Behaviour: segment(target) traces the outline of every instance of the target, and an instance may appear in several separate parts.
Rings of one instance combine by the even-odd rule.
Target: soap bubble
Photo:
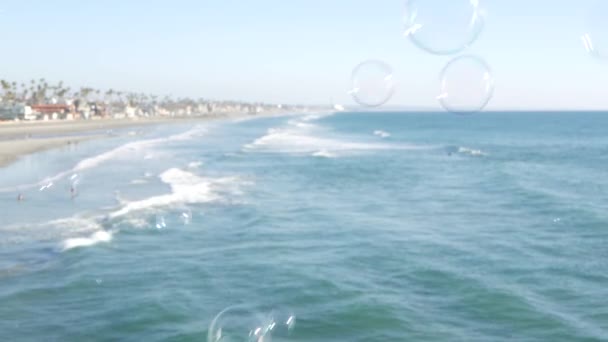
[[[381,61],[375,60],[369,60],[359,64],[353,69],[352,76],[352,89],[350,93],[355,101],[361,105],[369,107],[377,107],[387,102],[392,97],[394,90],[393,72],[391,67],[387,64]]]
[[[155,227],[160,230],[161,229],[163,229],[167,227],[164,216],[158,215],[157,214],[156,219]]]
[[[180,222],[184,225],[188,225],[192,223],[192,213],[190,209],[186,209],[180,213],[179,218]]]
[[[582,36],[582,41],[586,51],[596,58],[608,59],[608,1],[603,0],[599,0],[592,3],[586,14],[586,30]]]
[[[493,95],[494,87],[494,83],[490,68],[482,59],[474,56],[467,55],[458,57],[450,61],[442,70],[440,76],[440,94],[437,98],[443,108],[450,112],[462,114],[474,113],[483,109],[488,103]]]
[[[245,307],[241,306],[232,306],[221,311],[212,321],[208,330],[207,342],[267,342],[271,341],[270,329],[272,322],[268,318]]]
[[[53,187],[54,185],[53,181],[45,181],[41,187],[40,186],[39,191],[45,191]]]
[[[284,338],[290,336],[295,328],[296,324],[296,316],[292,309],[284,308],[278,308],[272,310],[269,316],[270,326],[270,330],[273,337],[277,337]]]
[[[406,26],[405,35],[418,47],[427,52],[440,55],[455,54],[467,48],[477,39],[484,26],[483,14],[479,5],[479,0],[406,0],[406,7],[405,22]]]

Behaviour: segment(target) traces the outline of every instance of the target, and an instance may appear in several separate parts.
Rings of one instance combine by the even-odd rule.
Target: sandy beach
[[[154,125],[165,123],[179,123],[218,119],[220,116],[210,117],[166,118],[141,118],[133,120],[129,119],[105,119],[84,121],[8,122],[0,123],[0,167],[3,167],[15,161],[21,156],[50,149],[56,148],[88,140],[109,137],[107,130]],[[221,116],[222,119],[230,116]]]

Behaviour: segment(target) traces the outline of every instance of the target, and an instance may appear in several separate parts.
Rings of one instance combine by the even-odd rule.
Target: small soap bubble
[[[186,209],[180,213],[180,217],[179,218],[182,224],[185,225],[190,225],[192,222],[192,213],[190,209]]]
[[[232,306],[221,311],[212,321],[208,330],[207,342],[267,342],[271,341],[270,327],[272,323],[263,315],[245,307],[241,306]]]
[[[369,60],[359,64],[353,69],[352,76],[352,90],[349,92],[356,102],[363,106],[370,107],[377,107],[382,105],[388,101],[392,96],[394,92],[394,81],[392,68],[387,64],[378,60]]]
[[[48,190],[54,186],[54,183],[51,181],[47,181],[49,182],[44,182],[44,186],[43,184],[39,189],[39,191],[44,191]]]
[[[271,311],[269,316],[270,325],[270,329],[273,337],[278,337],[283,338],[291,336],[296,325],[296,315],[294,311],[288,308],[276,308]]]
[[[489,66],[480,58],[474,56],[466,55],[455,58],[450,61],[442,70],[440,76],[440,93],[437,98],[443,108],[449,112],[461,114],[468,114],[477,112],[483,109],[489,102],[493,94],[494,88],[494,81]]]
[[[465,49],[476,41],[484,27],[484,14],[479,5],[479,0],[406,0],[405,27],[404,35],[415,45],[421,49],[432,54],[445,55],[457,53]]]
[[[158,215],[156,216],[156,220],[155,227],[158,229],[163,229],[167,227],[164,216]]]
[[[608,1],[604,0],[595,0],[587,10],[585,15],[586,19],[585,31],[582,36],[582,42],[585,49],[588,53],[597,58],[604,59],[608,59]]]

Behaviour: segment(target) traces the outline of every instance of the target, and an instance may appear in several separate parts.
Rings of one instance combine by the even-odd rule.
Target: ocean
[[[441,113],[407,113],[357,112],[332,114],[319,113],[115,130],[112,137],[27,156],[0,171],[0,341],[418,341],[608,341],[608,115],[604,113],[485,113],[463,116]]]

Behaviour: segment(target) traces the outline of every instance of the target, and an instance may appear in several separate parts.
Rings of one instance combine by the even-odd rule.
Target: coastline
[[[109,138],[113,136],[107,133],[108,130],[166,124],[173,124],[241,118],[247,116],[224,114],[222,115],[191,117],[149,118],[127,119],[103,119],[84,121],[63,121],[9,122],[0,123],[0,168],[8,166],[23,156],[94,139]]]

